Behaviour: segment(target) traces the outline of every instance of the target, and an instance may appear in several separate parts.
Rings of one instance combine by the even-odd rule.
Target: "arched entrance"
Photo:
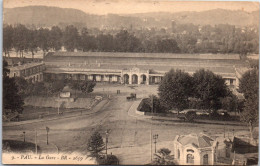
[[[133,74],[132,77],[132,84],[138,84],[138,76],[135,74]]]
[[[189,164],[194,164],[194,158],[193,154],[187,154],[187,156],[186,163]]]
[[[129,75],[128,74],[124,74],[123,77],[123,83],[125,84],[129,84]]]
[[[209,164],[208,161],[208,154],[205,154],[203,157],[203,165],[208,165]]]
[[[141,81],[142,79],[141,84],[146,84],[147,79],[146,75],[141,75]]]

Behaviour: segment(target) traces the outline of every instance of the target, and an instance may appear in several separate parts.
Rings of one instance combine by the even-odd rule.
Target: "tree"
[[[13,37],[12,35],[13,46],[18,54],[19,51],[20,53],[20,58],[23,57],[23,51],[26,50],[27,50],[28,46],[28,38],[27,33],[28,35],[28,30],[24,25],[18,24],[17,26],[13,28]]]
[[[94,88],[96,84],[95,82],[89,81],[83,81],[80,86],[81,91],[86,94],[89,93],[93,92]]]
[[[221,99],[222,110],[223,109],[224,109],[230,112],[236,112],[238,109],[239,101],[237,97],[238,96],[236,96],[233,94],[230,95],[225,97]]]
[[[45,56],[45,53],[49,51],[50,47],[50,33],[49,29],[44,28],[40,28],[37,32],[37,46],[40,47],[43,51]]]
[[[64,32],[63,35],[63,43],[65,47],[68,51],[74,51],[74,49],[78,48],[79,42],[79,36],[78,29],[72,25],[70,25],[66,27]]]
[[[251,139],[253,139],[253,129],[254,125],[258,124],[258,120],[259,115],[258,111],[259,105],[259,71],[256,69],[252,69],[244,74],[241,79],[240,81],[239,90],[243,93],[245,98],[244,109],[242,113],[241,114],[241,120],[249,125]]]
[[[15,79],[13,78],[9,78],[8,73],[10,72],[7,68],[7,63],[5,60],[3,63],[3,109],[3,114],[7,113],[5,111],[9,109],[10,110],[13,112],[15,112],[22,113],[23,109],[23,104],[24,104],[23,100],[19,94],[18,93],[18,89],[15,83]]]
[[[95,131],[91,136],[89,140],[88,141],[87,147],[88,151],[92,154],[90,155],[97,158],[99,158],[101,152],[105,149],[105,145],[103,141],[103,139],[99,132],[97,131]]]
[[[164,39],[162,40],[158,40],[157,43],[157,48],[158,52],[169,53],[175,53],[180,52],[180,50],[177,43],[174,39]]]
[[[188,107],[188,98],[192,95],[193,89],[193,82],[192,78],[189,74],[184,72],[180,70],[176,70],[172,69],[170,71],[166,73],[161,82],[158,89],[159,93],[160,100],[163,105],[164,106],[169,109],[176,109],[180,111]]]
[[[75,91],[75,95],[76,97],[76,92],[77,90],[81,90],[81,86],[80,81],[72,80],[69,84],[70,88]]]
[[[37,50],[37,38],[36,40],[37,36],[37,31],[35,30],[28,30],[27,39],[28,39],[27,43],[28,41],[28,48],[27,48],[32,54],[32,59],[34,59],[34,54]]]
[[[140,40],[133,35],[128,33],[129,32],[125,30],[121,30],[120,32],[116,34],[115,39],[116,47],[116,51],[123,52],[139,52],[141,49],[141,44]]]
[[[61,92],[65,86],[65,85],[64,81],[60,80],[56,80],[51,83],[51,88],[50,86],[51,90],[51,93]]]
[[[202,69],[197,71],[193,74],[194,86],[195,84],[194,88],[194,97],[200,100],[202,105],[202,109],[212,109],[216,111],[217,109],[221,108],[221,104],[220,99],[226,97],[229,93],[227,85],[226,86],[225,81],[221,76],[214,74],[212,71]]]
[[[7,53],[9,58],[9,55],[10,57],[9,52],[13,45],[13,27],[10,25],[6,25],[8,26],[4,26],[3,31],[3,49],[6,57],[6,55]]]
[[[165,148],[162,148],[158,150],[157,154],[155,154],[155,159],[154,157],[153,165],[174,165],[173,160],[174,159],[170,157],[170,155],[171,151],[169,149]]]
[[[43,82],[36,82],[31,85],[33,85],[32,88],[32,93],[33,95],[37,95],[46,93],[46,88]]]
[[[18,94],[23,97],[27,96],[28,94],[28,82],[22,77],[15,77],[15,83],[17,87],[18,91]]]
[[[80,41],[80,45],[82,49],[84,52],[87,51],[92,50],[92,51],[96,49],[97,48],[96,39],[94,36],[89,35],[87,28],[83,28],[81,31]],[[101,51],[100,49],[99,51]]]
[[[56,51],[60,50],[62,45],[62,34],[63,36],[61,29],[57,26],[53,26],[50,32],[50,39],[49,44],[52,49]]]
[[[100,51],[110,52],[114,50],[114,40],[113,36],[109,34],[105,35],[103,34],[101,34],[97,36],[97,49]]]

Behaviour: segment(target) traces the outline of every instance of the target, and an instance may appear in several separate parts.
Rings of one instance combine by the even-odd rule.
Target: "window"
[[[230,79],[230,85],[233,85],[233,79]]]
[[[194,150],[190,149],[187,149],[187,153],[188,152],[194,153]]]
[[[203,165],[208,165],[208,154],[205,154],[203,157]]]
[[[177,158],[180,159],[180,150],[178,148],[178,153]]]
[[[225,149],[226,157],[226,158],[230,158],[230,154],[229,147],[227,144]]]
[[[191,154],[187,154],[187,163],[192,164],[194,164],[194,156]]]
[[[14,71],[13,76],[16,77],[16,73]]]

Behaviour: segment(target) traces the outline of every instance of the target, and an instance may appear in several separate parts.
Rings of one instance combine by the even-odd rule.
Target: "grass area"
[[[60,107],[67,108],[88,108],[91,104],[93,102],[93,98],[78,98],[73,102],[63,101],[59,101],[58,103],[59,98],[57,97],[49,97],[35,96],[31,96],[29,97],[28,97],[24,100],[25,104],[25,106],[45,107],[49,107],[56,108]]]
[[[26,142],[14,140],[3,140],[3,148],[3,152],[8,152],[25,153],[34,152],[35,150],[35,144],[30,142]],[[37,145],[38,151],[40,151],[39,145],[38,147]]]
[[[47,117],[53,116],[58,114],[58,110],[57,108],[45,107],[41,107],[25,106],[24,109],[23,113],[20,118],[20,121],[36,119]],[[79,108],[71,109],[61,108],[60,107],[59,112],[65,114],[72,112],[78,112],[85,111],[88,109]]]

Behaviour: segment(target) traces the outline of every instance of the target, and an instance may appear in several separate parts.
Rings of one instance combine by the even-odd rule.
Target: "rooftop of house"
[[[208,136],[204,134],[200,133],[201,134],[194,134],[184,135],[178,136],[177,141],[184,146],[190,144],[191,144],[198,148],[202,148],[211,147],[213,144],[214,140],[212,139]]]
[[[21,70],[29,68],[43,64],[42,62],[32,62],[28,63],[21,64],[19,65],[18,63],[18,66],[9,66],[8,69],[13,70]]]

